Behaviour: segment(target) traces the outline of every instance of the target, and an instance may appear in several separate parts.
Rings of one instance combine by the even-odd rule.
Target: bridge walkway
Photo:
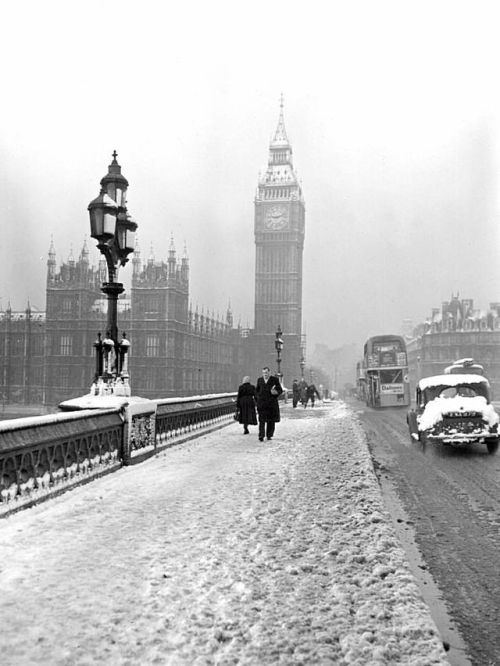
[[[273,441],[258,442],[256,427],[246,437],[237,423],[174,447],[142,463],[128,467],[0,521],[0,650],[2,666],[148,665],[271,664],[448,664],[440,640],[384,509],[361,426],[343,402],[305,409],[285,405]]]

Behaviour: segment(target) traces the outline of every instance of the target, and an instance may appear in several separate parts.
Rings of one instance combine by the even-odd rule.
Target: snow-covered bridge
[[[255,430],[245,437],[237,423],[170,448],[138,465],[128,466],[44,503],[13,514],[0,521],[0,625],[0,650],[3,665],[150,664],[411,664],[425,666],[448,663],[439,636],[386,514],[361,426],[343,402],[306,410],[286,405],[273,442],[259,442]]]

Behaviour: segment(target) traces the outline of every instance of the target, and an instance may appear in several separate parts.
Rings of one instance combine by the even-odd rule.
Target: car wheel
[[[493,454],[497,452],[499,445],[499,439],[497,438],[493,438],[495,439],[490,439],[486,441],[487,449],[489,454]]]

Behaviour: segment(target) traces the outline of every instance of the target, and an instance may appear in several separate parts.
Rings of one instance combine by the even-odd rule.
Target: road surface
[[[500,576],[499,569],[500,547],[500,454],[488,455],[485,445],[473,445],[466,449],[457,449],[428,445],[423,453],[420,443],[411,443],[406,424],[406,410],[398,409],[374,410],[356,402],[358,415],[365,429],[379,479],[388,497],[394,492],[401,503],[401,511],[394,505],[392,510],[402,527],[413,533],[423,559],[422,568],[426,567],[437,584],[452,618],[458,627],[466,643],[473,666],[492,666],[500,664]]]

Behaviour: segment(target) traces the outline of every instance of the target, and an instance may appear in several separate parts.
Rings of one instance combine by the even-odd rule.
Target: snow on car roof
[[[481,383],[489,385],[488,381],[484,376],[472,374],[449,374],[444,375],[440,375],[423,378],[418,383],[419,389],[424,390],[430,387],[443,385],[448,386],[455,386],[464,383]]]

